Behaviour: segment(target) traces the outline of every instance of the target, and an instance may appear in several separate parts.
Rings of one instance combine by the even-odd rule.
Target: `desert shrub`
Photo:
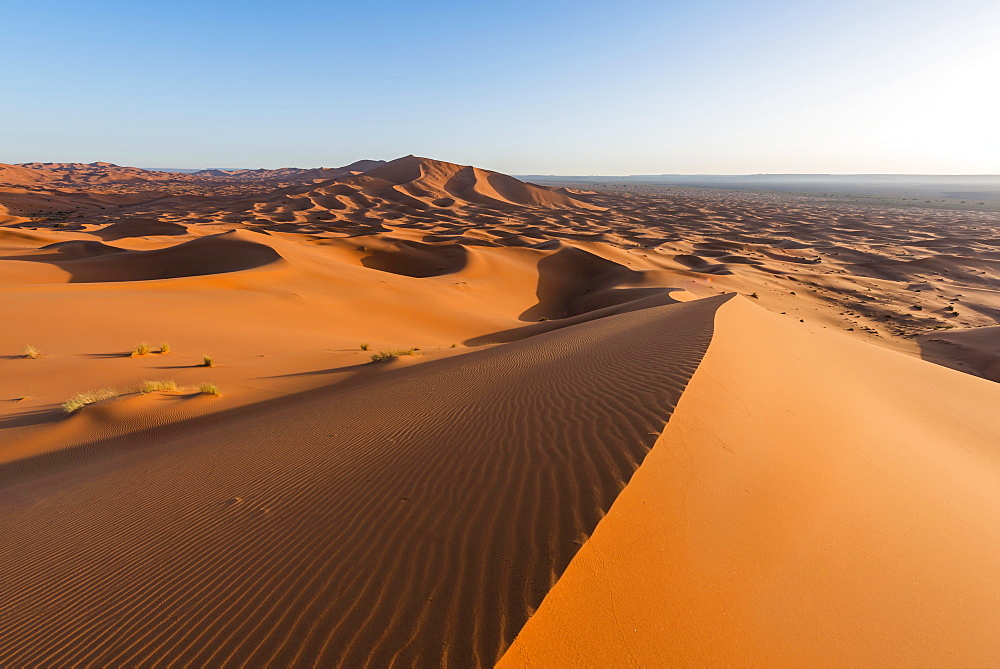
[[[171,348],[169,343],[163,342],[160,346],[158,352],[161,354],[166,354],[170,352]]]
[[[40,357],[41,353],[39,349],[32,345],[26,345],[22,352],[22,357],[30,359],[36,359]]]
[[[218,387],[214,384],[204,383],[199,386],[199,393],[204,394],[215,396],[220,396],[221,393]]]
[[[88,405],[101,401],[118,397],[123,393],[113,388],[105,388],[100,390],[80,393],[63,402],[62,406],[63,410],[66,414],[73,414]]]
[[[202,366],[207,367],[214,367],[214,358],[210,356],[206,355],[203,358]]]
[[[360,344],[360,350],[366,351],[370,349],[370,344],[366,342]]]
[[[149,345],[145,343],[141,343],[134,348],[131,352],[130,357],[136,357],[148,355],[150,351]]]
[[[418,355],[417,348],[409,348],[407,349],[390,349],[386,351],[379,351],[371,356],[371,361],[376,362],[389,361],[401,356],[411,356]]]
[[[138,393],[147,394],[156,391],[173,391],[177,390],[177,384],[171,380],[166,380],[152,381],[148,380],[142,382],[138,389]]]

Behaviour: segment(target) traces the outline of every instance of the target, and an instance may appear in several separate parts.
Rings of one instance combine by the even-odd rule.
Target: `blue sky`
[[[105,160],[128,165],[187,167],[260,167],[340,165],[362,158],[391,158],[411,153],[513,173],[590,174],[815,172],[1000,173],[1000,4],[994,0],[823,2],[708,0],[693,2],[512,0],[504,2],[359,0],[351,2],[257,1],[150,2],[0,1],[0,21],[4,34],[0,119],[0,162]]]

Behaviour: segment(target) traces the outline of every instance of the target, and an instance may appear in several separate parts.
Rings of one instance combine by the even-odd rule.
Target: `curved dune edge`
[[[994,666],[1000,659],[1000,584],[995,577],[1000,545],[1000,423],[996,413],[1000,392],[995,384],[836,335],[810,331],[739,299],[719,309],[712,344],[657,444],[503,658],[498,666],[849,665]]]
[[[41,471],[42,478],[4,489],[5,551],[0,552],[0,666],[92,664],[107,666],[170,664],[197,666],[481,666],[495,663],[645,457],[710,343],[714,312],[727,296],[613,315],[490,349],[389,372],[383,381],[333,395],[328,392],[180,438],[65,471]]]
[[[192,238],[174,245],[152,250],[129,250],[93,241],[78,240],[67,242],[61,248],[50,245],[41,249],[51,251],[47,254],[3,259],[17,262],[16,270],[8,270],[5,275],[19,276],[25,274],[31,278],[22,283],[123,283],[206,276],[251,270],[269,266],[276,267],[284,264],[284,258],[258,233],[239,230]],[[26,262],[44,266],[45,270],[25,266]]]

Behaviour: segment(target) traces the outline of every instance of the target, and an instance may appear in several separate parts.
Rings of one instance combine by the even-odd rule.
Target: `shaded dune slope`
[[[134,237],[151,236],[175,236],[187,234],[188,230],[185,226],[174,223],[149,218],[137,217],[132,217],[114,223],[92,233],[104,240],[109,241]]]
[[[926,360],[967,373],[971,373],[993,381],[1000,382],[1000,326],[987,326],[973,329],[923,335],[917,339],[920,344],[922,357]]]
[[[57,262],[115,254],[126,252],[124,249],[94,241],[86,240],[72,240],[74,241],[57,242],[40,247],[36,252],[26,256],[13,256],[1,258],[12,260],[29,260],[39,262]]]
[[[167,248],[145,251],[125,250],[95,242],[72,242],[56,248],[46,247],[50,253],[10,258],[19,261],[48,263],[68,273],[70,283],[91,283],[145,281],[234,272],[262,267],[282,260],[281,255],[270,246],[261,242],[256,233],[236,231],[192,239]]]
[[[26,505],[17,486],[5,491],[2,511],[6,519],[5,551],[0,556],[0,665],[17,666],[40,664],[286,666],[292,663],[355,666],[485,666],[496,661],[638,467],[664,425],[710,342],[715,310],[728,298],[722,297],[619,314],[484,351],[387,373],[383,381],[261,416],[33,483]]]
[[[359,261],[365,267],[381,271],[413,277],[431,277],[461,271],[466,265],[468,255],[464,246],[453,244],[430,244],[408,240],[371,240],[366,246],[367,255]]]
[[[529,320],[575,316],[593,310],[645,296],[618,286],[641,280],[642,273],[579,248],[565,246],[539,260],[538,271],[537,303],[522,314],[522,318]]]

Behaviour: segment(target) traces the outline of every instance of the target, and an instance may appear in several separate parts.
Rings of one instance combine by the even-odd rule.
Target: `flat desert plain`
[[[0,165],[0,666],[388,666],[992,665],[1000,661],[1000,216],[996,212],[828,201],[804,196],[699,189],[541,186],[478,168],[409,156],[389,162],[364,160],[341,168],[156,172],[101,163]]]

